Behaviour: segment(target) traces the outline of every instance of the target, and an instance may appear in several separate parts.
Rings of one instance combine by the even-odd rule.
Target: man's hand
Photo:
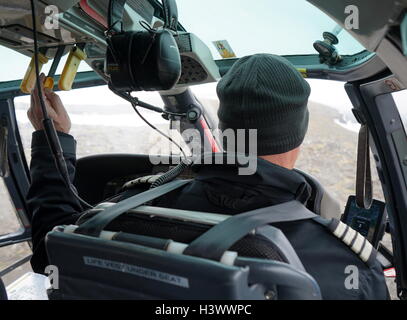
[[[43,98],[48,114],[49,118],[53,120],[56,131],[62,132],[68,134],[71,128],[71,122],[68,114],[59,96],[51,90],[46,88],[44,90],[43,84],[45,80],[45,75],[41,73],[40,78],[41,87],[43,92]],[[31,94],[31,104],[29,109],[27,113],[29,119],[36,131],[37,130],[43,130],[43,126],[42,121],[43,119],[43,115],[39,99],[38,94],[37,86],[35,86]]]

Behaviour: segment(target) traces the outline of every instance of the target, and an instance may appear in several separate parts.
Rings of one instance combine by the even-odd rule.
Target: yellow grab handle
[[[35,85],[36,81],[35,64],[35,56],[33,56],[27,70],[23,79],[21,83],[20,88],[23,93],[30,94]],[[41,72],[42,66],[48,62],[48,58],[44,55],[40,53],[38,53],[38,57],[39,69]]]
[[[70,52],[65,65],[59,81],[58,86],[60,90],[68,91],[72,89],[72,85],[74,81],[76,75],[81,61],[87,59],[86,55],[79,47],[74,47]]]
[[[301,73],[304,78],[307,78],[308,77],[307,73],[307,69],[305,68],[298,68],[297,70]]]

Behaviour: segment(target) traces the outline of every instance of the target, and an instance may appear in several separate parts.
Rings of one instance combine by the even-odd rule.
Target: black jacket
[[[195,180],[181,189],[160,198],[155,205],[180,209],[229,214],[235,214],[296,199],[305,202],[309,196],[310,189],[304,177],[296,172],[272,164],[259,159],[256,173],[251,176],[239,176],[234,166],[205,165],[194,167],[198,174]],[[377,261],[369,268],[353,251],[323,226],[311,220],[275,224],[286,236],[296,251],[305,268],[319,283],[324,299],[388,299],[388,293],[381,266]],[[57,225],[74,224],[80,213],[80,207],[77,201],[66,188],[56,169],[43,132],[39,131],[33,134],[31,168],[32,184],[27,197],[29,208],[33,215],[32,228],[33,246],[34,252],[31,262],[34,272],[43,273],[47,262],[44,240],[46,233]],[[59,133],[61,143],[72,180],[75,172],[75,151],[76,143],[72,136]],[[347,266],[356,266],[359,271],[359,288],[348,290],[345,286],[346,275],[345,270]],[[129,192],[126,196],[133,195]]]

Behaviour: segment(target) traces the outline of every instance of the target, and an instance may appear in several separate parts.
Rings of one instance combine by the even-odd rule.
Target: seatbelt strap
[[[233,216],[215,226],[192,242],[185,250],[183,254],[219,261],[225,252],[231,248],[234,244],[252,231],[267,225],[277,223],[312,220],[328,229],[331,233],[358,255],[360,259],[370,267],[374,266],[377,253],[370,243],[361,235],[348,226],[335,219],[327,220],[315,214],[306,208],[303,204],[295,200],[293,201],[269,207],[259,209]],[[291,262],[296,262],[297,266],[301,268],[301,262],[296,261],[294,253],[291,258]]]
[[[219,261],[226,250],[229,250],[231,246],[251,232],[251,231],[268,224],[283,222],[288,222],[312,219],[318,216],[309,210],[301,203],[295,200],[281,204],[251,211],[233,216],[215,226],[199,237],[195,240],[185,249],[184,254]]]
[[[82,234],[90,236],[99,237],[104,228],[108,225],[115,219],[129,210],[137,207],[155,199],[188,184],[192,180],[176,180],[156,188],[144,192],[122,201],[108,208],[85,222],[78,227],[75,232],[76,233]]]
[[[356,202],[359,207],[365,209],[370,209],[373,199],[373,192],[371,172],[370,156],[369,141],[369,131],[367,125],[362,125],[359,133],[358,144],[357,164],[356,181]]]

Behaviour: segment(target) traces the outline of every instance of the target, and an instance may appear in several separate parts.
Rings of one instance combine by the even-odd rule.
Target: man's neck
[[[260,158],[267,161],[279,166],[283,167],[287,169],[292,170],[295,168],[295,165],[299,155],[300,148],[298,148],[282,154],[260,156]]]

